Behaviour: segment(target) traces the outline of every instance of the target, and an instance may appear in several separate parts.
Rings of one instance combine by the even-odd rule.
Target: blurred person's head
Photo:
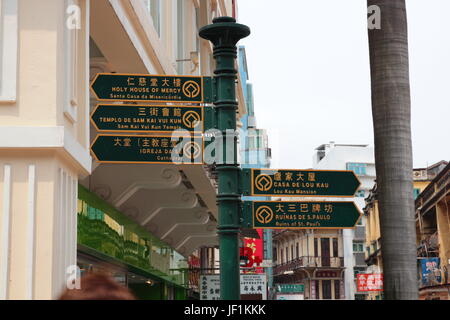
[[[80,279],[80,289],[66,289],[59,298],[59,300],[134,300],[135,298],[131,292],[125,287],[119,284],[107,275],[95,273],[89,273]]]

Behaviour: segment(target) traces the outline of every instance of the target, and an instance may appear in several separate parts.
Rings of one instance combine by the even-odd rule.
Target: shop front
[[[167,300],[182,300],[186,298],[187,282],[187,263],[185,258],[168,245],[157,238],[100,198],[83,187],[79,185],[78,194],[77,218],[78,223],[77,236],[77,264],[82,275],[89,272],[99,272],[111,275],[116,281],[129,288],[138,299]]]

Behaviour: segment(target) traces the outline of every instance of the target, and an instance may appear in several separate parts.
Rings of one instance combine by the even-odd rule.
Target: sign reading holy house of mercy
[[[187,102],[196,103],[211,102],[212,96],[212,91],[211,78],[199,76],[161,75],[137,74],[98,73],[92,82],[91,88],[99,101],[148,101],[171,102]]]
[[[326,201],[261,201],[244,201],[243,218],[243,227],[249,228],[292,229],[331,229],[354,228],[362,214],[353,202],[345,201],[332,202]]]
[[[192,133],[201,133],[203,130],[203,107],[197,106],[161,106],[129,105],[107,104],[101,104],[96,106],[91,115],[91,121],[98,131],[125,132],[172,132],[180,129],[188,131]]]
[[[283,196],[288,197],[311,196],[346,197],[353,197],[360,184],[360,183],[353,171],[310,170],[282,169],[284,170],[268,169],[243,169],[243,183],[244,195],[249,196]]]

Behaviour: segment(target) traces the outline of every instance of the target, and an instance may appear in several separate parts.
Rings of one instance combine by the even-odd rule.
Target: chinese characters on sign
[[[93,81],[91,87],[98,100],[105,101],[149,101],[172,102],[193,102],[200,103],[204,102],[204,78],[200,76],[180,76],[135,74],[99,73]]]
[[[250,179],[250,186],[248,189],[248,181],[245,195],[256,196],[341,196],[353,196],[361,183],[352,171],[302,170],[296,170],[292,169],[288,170],[260,169],[248,169],[244,171],[244,179]]]
[[[262,296],[262,300],[267,300],[266,278],[266,274],[240,274],[240,291],[241,295],[258,295]],[[220,300],[220,277],[217,273],[213,275],[200,275],[200,300]]]
[[[441,283],[442,277],[440,267],[440,258],[434,257],[432,258],[426,258],[420,259],[421,263],[421,272],[422,278],[421,276],[422,285],[426,286],[430,286],[434,285],[439,284]]]
[[[177,163],[203,164],[203,141],[201,136],[186,136],[182,137],[160,136],[136,135],[105,135],[99,134],[92,144],[91,149],[97,161],[101,163]]]
[[[357,277],[357,290],[361,292],[374,291],[383,291],[383,274],[358,274]]]
[[[98,131],[149,132],[170,132],[181,129],[191,132],[200,133],[203,131],[203,107],[195,106],[156,106],[134,105],[117,105],[119,104],[105,105],[101,104],[96,107],[92,113],[91,117],[91,121]]]
[[[356,224],[362,214],[353,202],[343,201],[336,202],[306,201],[302,202],[260,201],[246,202],[244,204],[244,210],[249,211],[244,213],[244,224],[249,223],[251,227],[258,228],[274,228],[297,229],[332,228],[353,228]]]

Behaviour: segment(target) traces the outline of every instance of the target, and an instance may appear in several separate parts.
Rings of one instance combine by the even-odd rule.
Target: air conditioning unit
[[[427,179],[427,174],[426,170],[416,170],[418,171],[413,171],[413,179],[416,180]]]

